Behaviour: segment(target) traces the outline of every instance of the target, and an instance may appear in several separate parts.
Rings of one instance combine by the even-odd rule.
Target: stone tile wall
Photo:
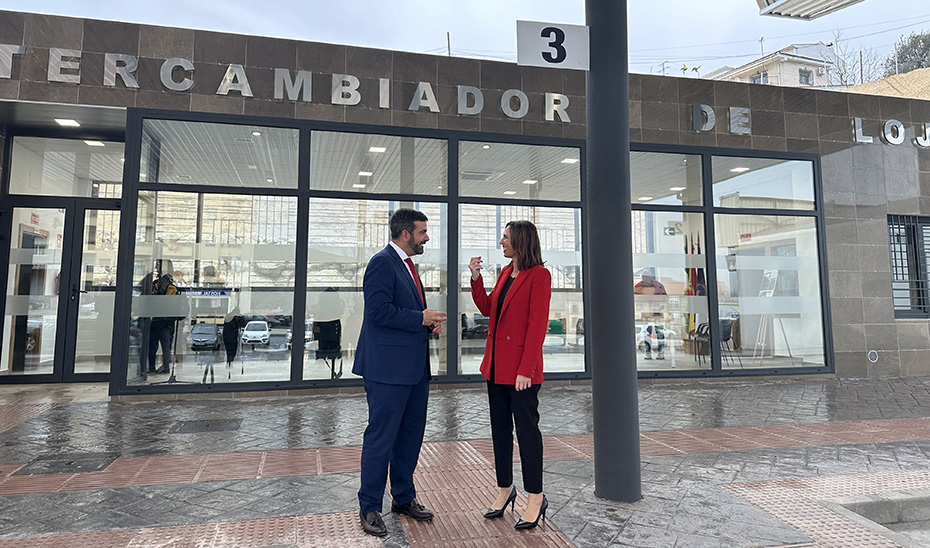
[[[517,66],[511,63],[429,55],[281,39],[14,12],[0,11],[0,44],[25,44],[27,54],[14,56],[12,78],[0,80],[0,99],[13,99],[308,119],[393,126],[473,131],[584,139],[584,72]],[[290,69],[292,79],[298,69],[312,72],[312,101],[274,100],[274,68]],[[49,48],[80,49],[80,84],[48,82]],[[119,53],[135,56],[140,63],[135,73],[140,89],[128,89],[118,77],[114,88],[103,86],[104,53]],[[166,90],[160,81],[160,69],[165,60],[176,56],[193,62],[192,89],[182,92]],[[332,74],[351,74],[360,80],[361,103],[353,106],[331,105]],[[254,97],[243,97],[237,90],[221,96],[216,91],[230,64],[243,64]],[[484,93],[484,108],[479,115],[457,115],[457,85],[477,86]],[[523,119],[510,119],[500,108],[501,95],[508,89],[520,89],[529,97],[529,112]],[[545,92],[566,94],[571,122],[544,122]],[[408,110],[419,82],[429,82],[441,110],[435,114],[424,107],[416,113]],[[390,109],[379,108],[379,78],[391,79]]]

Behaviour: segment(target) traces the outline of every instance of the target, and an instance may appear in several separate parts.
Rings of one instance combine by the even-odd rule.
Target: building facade
[[[585,73],[337,45],[0,11],[0,122],[3,138],[0,251],[10,266],[2,275],[0,382],[50,382],[109,379],[113,395],[358,386],[350,371],[362,315],[362,277],[367,260],[387,243],[387,218],[396,207],[416,207],[428,215],[431,239],[418,263],[430,306],[449,312],[449,326],[430,346],[435,382],[475,381],[488,325],[470,301],[467,266],[469,257],[482,255],[492,275],[506,264],[496,242],[506,221],[523,218],[536,222],[554,287],[544,354],[547,379],[590,379],[584,336],[586,257],[591,253],[634,253],[634,291],[636,331],[628,334],[642,378],[825,374],[849,377],[923,374],[930,366],[930,325],[924,312],[920,226],[930,204],[922,196],[930,175],[930,102],[730,82],[630,75],[633,240],[604,251],[585,248]]]

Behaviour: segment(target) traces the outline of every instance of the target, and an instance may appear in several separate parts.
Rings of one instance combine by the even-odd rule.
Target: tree
[[[913,33],[907,37],[902,37],[895,45],[895,51],[884,60],[884,77],[900,73],[906,73],[921,68],[930,67],[930,30],[919,33]]]
[[[876,52],[872,49],[862,50],[853,48],[848,41],[844,40],[840,31],[836,30],[833,34],[833,42],[828,45],[833,53],[833,66],[829,70],[829,86],[838,86],[846,88],[880,78],[882,73],[882,61]]]

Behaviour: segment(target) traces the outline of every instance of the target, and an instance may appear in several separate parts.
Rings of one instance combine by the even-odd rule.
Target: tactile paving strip
[[[365,534],[359,527],[357,513],[347,513],[300,516],[185,526],[56,535],[14,539],[0,539],[0,548],[72,548],[76,547],[109,548],[148,548],[161,547],[182,548],[255,548],[259,547],[332,548],[354,547],[365,548],[380,548],[382,544],[380,540]]]
[[[41,415],[50,410],[56,405],[52,403],[46,403],[44,404],[24,404],[4,405],[0,406],[0,432],[6,431],[26,421]]]
[[[819,502],[861,495],[872,495],[885,492],[930,489],[930,470],[918,470],[852,475],[802,478],[724,485],[725,489],[755,505],[768,513],[803,532],[816,542],[810,546],[818,548],[890,548],[900,547],[895,542],[831,510]]]
[[[412,548],[442,546],[446,548],[459,547],[475,548],[507,546],[512,547],[570,547],[574,545],[549,522],[540,522],[540,527],[527,531],[517,531],[513,528],[526,505],[526,497],[522,494],[518,495],[514,511],[507,510],[502,518],[490,520],[483,518],[484,510],[493,502],[496,495],[496,480],[491,463],[485,460],[481,463],[471,460],[473,455],[480,455],[474,448],[466,447],[464,442],[449,442],[439,452],[444,455],[440,462],[443,466],[436,467],[424,466],[423,460],[418,468],[415,479],[418,501],[434,511],[436,517],[430,522],[418,522],[405,517],[401,517],[407,540]],[[448,465],[464,458],[468,463],[460,466]]]

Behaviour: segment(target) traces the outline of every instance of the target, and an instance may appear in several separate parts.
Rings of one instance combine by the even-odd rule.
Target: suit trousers
[[[543,440],[539,429],[538,394],[542,384],[537,384],[518,392],[513,385],[496,384],[488,380],[488,393],[493,446],[494,450],[496,475],[499,488],[505,488],[513,485],[513,433],[515,425],[521,461],[524,489],[529,493],[542,493],[543,455]]]
[[[361,460],[361,485],[358,495],[360,508],[363,513],[374,511],[381,512],[388,471],[390,472],[391,494],[395,502],[402,505],[414,499],[416,495],[413,479],[425,431],[429,386],[429,375],[425,371],[422,380],[414,385],[400,385],[381,383],[368,380],[364,381],[369,410],[369,423],[364,433]]]

